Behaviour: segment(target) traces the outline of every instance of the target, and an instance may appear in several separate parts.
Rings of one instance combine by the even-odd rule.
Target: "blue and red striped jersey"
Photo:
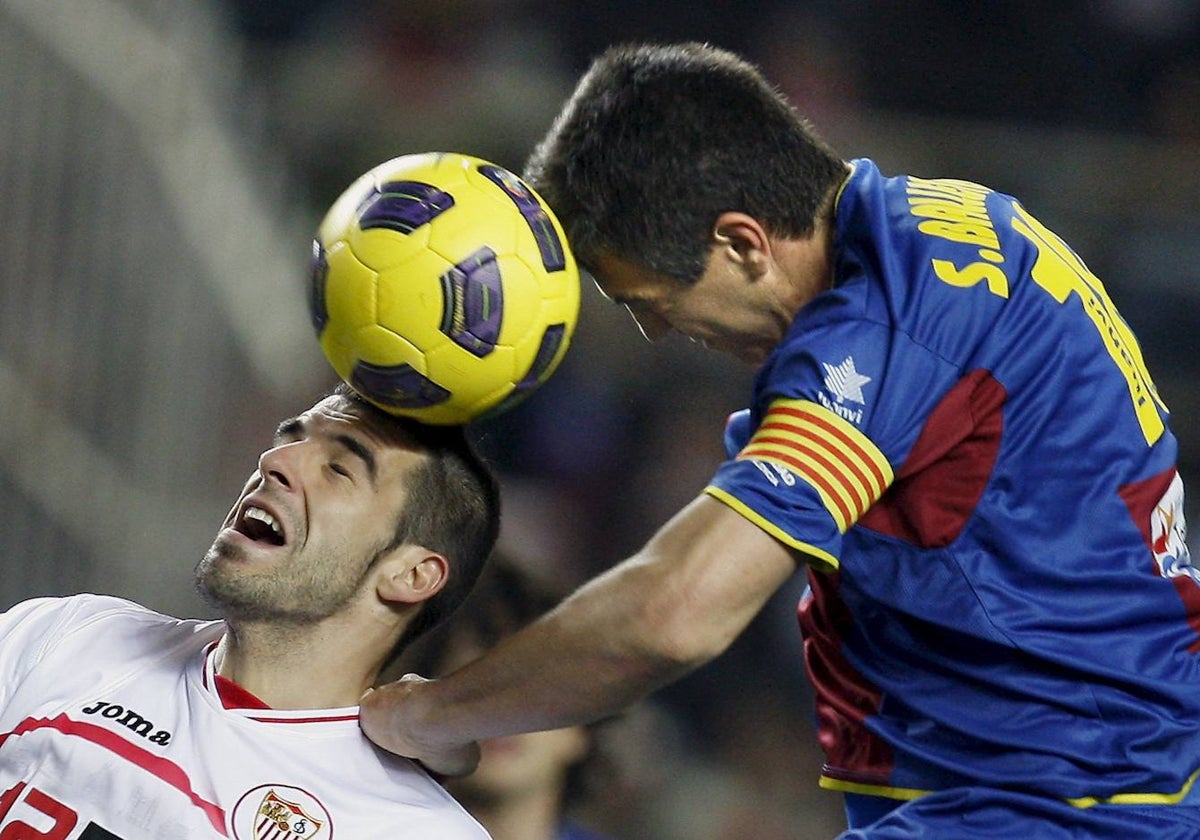
[[[1012,197],[965,181],[883,176],[871,160],[859,159],[836,201],[834,285],[805,306],[757,377],[752,407],[732,419],[725,435],[730,457],[706,490],[809,558],[809,587],[800,605],[806,664],[815,692],[825,787],[904,799],[962,784],[1010,787],[1088,804],[1098,801],[1174,802],[1188,794],[1200,766],[1200,575],[1188,559],[1176,441],[1138,345],[1100,281],[1070,248]]]

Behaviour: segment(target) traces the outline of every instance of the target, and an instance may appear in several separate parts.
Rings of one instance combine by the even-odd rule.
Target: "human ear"
[[[417,545],[405,545],[395,550],[380,564],[376,587],[379,597],[386,602],[405,604],[413,604],[427,601],[439,592],[447,584],[449,573],[449,563],[443,555]]]
[[[713,227],[712,239],[716,247],[726,249],[726,257],[741,265],[753,276],[758,276],[765,272],[770,256],[770,239],[762,225],[753,217],[745,213],[734,211],[728,211],[719,215]]]

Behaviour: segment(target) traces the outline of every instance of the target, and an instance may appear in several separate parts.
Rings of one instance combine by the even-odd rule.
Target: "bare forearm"
[[[729,645],[795,567],[795,559],[769,538],[714,501],[702,499],[690,506],[663,529],[642,552],[584,586],[544,618],[506,640],[476,662],[440,681],[386,685],[363,703],[363,729],[373,740],[391,751],[427,760],[479,739],[589,722],[615,713],[722,652]],[[446,761],[436,768],[448,773],[458,762]]]
[[[664,617],[651,593],[658,586],[655,567],[632,560],[587,584],[546,617],[498,645],[490,654],[431,687],[430,702],[445,710],[446,720],[439,724],[454,736],[478,738],[585,723],[614,714],[659,687],[681,676],[704,660],[701,655],[672,647],[661,623]],[[458,720],[452,711],[457,708],[471,711]]]

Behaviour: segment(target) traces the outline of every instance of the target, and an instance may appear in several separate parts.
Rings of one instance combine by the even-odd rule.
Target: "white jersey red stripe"
[[[213,673],[212,646],[224,631],[223,623],[173,619],[120,599],[85,595],[23,602],[0,616],[0,832],[51,838],[234,838],[238,840],[330,840],[336,838],[438,838],[442,840],[487,840],[487,832],[417,765],[375,748],[359,730],[357,708],[291,711],[224,707]]]

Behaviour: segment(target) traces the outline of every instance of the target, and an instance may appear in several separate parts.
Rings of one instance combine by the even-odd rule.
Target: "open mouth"
[[[247,505],[242,512],[235,525],[235,530],[254,541],[276,546],[281,546],[285,544],[285,536],[281,525],[272,513],[254,505]]]

